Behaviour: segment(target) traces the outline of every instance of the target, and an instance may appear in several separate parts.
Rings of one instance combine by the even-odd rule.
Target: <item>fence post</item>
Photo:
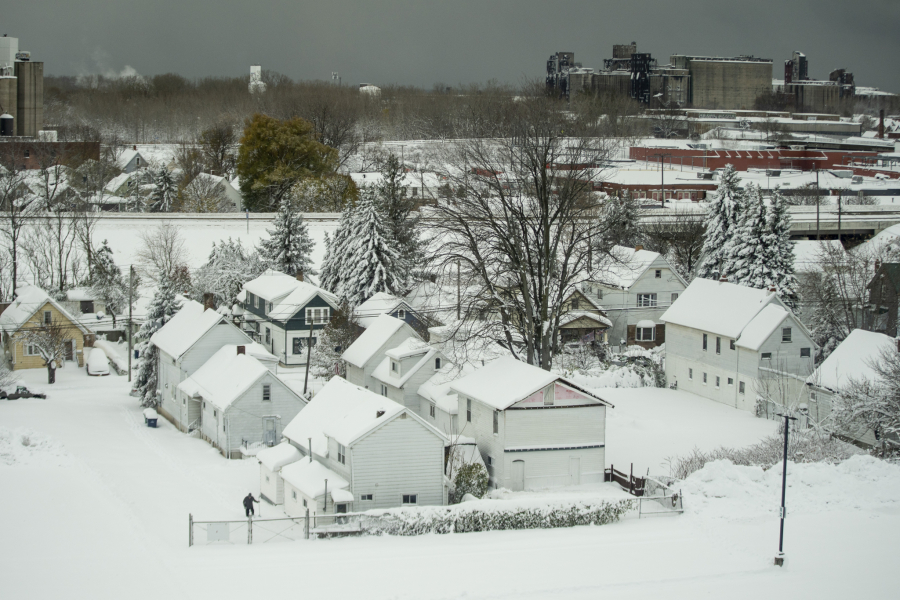
[[[305,525],[304,530],[305,539],[309,540],[309,531],[310,527],[309,516],[309,509],[307,508],[305,512]]]
[[[248,525],[248,542],[247,540],[248,545],[253,543],[252,542],[252,518],[248,518],[247,527]]]
[[[189,513],[189,546],[190,548],[193,544],[193,525],[192,514]]]

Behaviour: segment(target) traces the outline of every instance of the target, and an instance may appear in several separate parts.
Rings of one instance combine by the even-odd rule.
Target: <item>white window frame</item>
[[[717,335],[716,340],[716,353],[717,355],[721,355],[721,337]]]
[[[729,386],[733,387],[734,383],[734,379],[728,376],[727,381],[728,386]]]
[[[330,307],[321,307],[309,308],[309,307],[305,309],[305,322],[307,326],[318,324],[324,324],[330,322]]]
[[[803,358],[810,358],[811,356],[811,348],[807,347],[800,349],[800,357]]]
[[[676,293],[671,293],[671,303],[673,303],[678,299],[679,295],[679,293],[675,292]]]
[[[24,356],[40,356],[40,352],[36,351],[37,347],[38,346],[31,344],[24,344]]]
[[[262,384],[262,401],[271,401],[271,384]]]
[[[405,320],[406,316],[406,311],[403,309],[398,309],[397,314],[397,318],[401,320]]]
[[[297,499],[297,495],[296,490],[292,490],[292,498],[295,502]]]
[[[690,368],[688,370],[688,378],[689,380],[693,380],[693,370],[694,369]]]
[[[346,447],[339,443],[337,445],[337,461],[341,464],[346,465]]]
[[[720,389],[720,376],[715,376],[715,387],[716,389]]]
[[[493,434],[498,436],[499,432],[499,414],[500,414],[498,410],[493,410]]]
[[[391,371],[398,374],[400,370],[399,363],[393,360],[390,361],[391,367]]]
[[[472,422],[472,400],[468,398],[466,400],[466,407],[467,405],[466,414],[466,418],[467,422]]]
[[[435,418],[436,409],[434,404],[430,404],[429,409],[429,413],[431,418]]]
[[[53,324],[52,323],[52,311],[48,310],[44,310],[46,311],[43,311],[42,320],[42,324],[47,325]]]
[[[655,341],[655,333],[656,327],[650,328],[635,327],[635,340],[637,341],[650,342]],[[645,332],[650,331],[650,336],[651,337],[647,338]]]
[[[708,374],[705,372],[704,371],[702,381],[703,385],[707,385]]]
[[[761,360],[771,360],[772,358],[772,353],[770,352],[763,352],[765,353],[761,353]]]
[[[655,278],[660,279],[662,278],[662,270],[660,269],[656,269],[655,272]]]
[[[370,502],[374,501],[374,494],[370,493],[366,494],[360,494],[360,501],[363,502]]]
[[[637,307],[657,307],[657,293],[643,293],[637,295]]]
[[[708,334],[704,333],[702,335],[702,349],[705,353],[708,349]]]
[[[435,360],[434,364],[434,368],[436,371],[441,369],[442,367],[442,360],[440,357],[436,357]]]
[[[745,382],[741,381],[739,383],[739,393],[743,395],[744,393],[745,395]]]
[[[408,506],[413,506],[417,505],[417,499],[418,493],[414,493],[410,494],[401,494],[401,505]]]
[[[792,327],[786,327],[782,329],[782,343],[792,343]]]
[[[387,386],[384,384],[380,384],[380,391],[382,396],[387,397],[388,395],[387,391]]]

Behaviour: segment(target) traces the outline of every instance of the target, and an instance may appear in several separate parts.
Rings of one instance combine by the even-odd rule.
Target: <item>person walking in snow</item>
[[[243,500],[243,505],[245,509],[246,515],[248,517],[255,514],[253,504],[254,502],[259,503],[259,500],[256,500],[252,495],[252,493],[248,493],[248,494]]]

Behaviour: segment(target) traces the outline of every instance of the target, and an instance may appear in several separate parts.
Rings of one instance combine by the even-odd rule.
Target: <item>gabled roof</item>
[[[253,294],[271,302],[277,301],[291,293],[297,287],[296,284],[300,283],[296,278],[281,272],[273,270],[268,270],[255,279],[245,283],[240,294],[239,299],[243,301],[248,291]]]
[[[349,484],[344,478],[321,463],[315,461],[311,461],[307,458],[284,466],[281,470],[281,475],[284,480],[307,496],[314,499],[326,493],[326,486],[329,491],[349,488]]]
[[[130,149],[129,150],[125,150],[117,160],[116,163],[119,168],[123,168],[127,167],[130,162],[137,156],[141,156],[138,150]],[[144,162],[146,163],[146,159]]]
[[[268,316],[274,319],[285,320],[289,319],[304,307],[317,295],[321,297],[330,305],[335,309],[338,305],[338,301],[337,297],[323,289],[306,282],[302,282],[294,279],[297,285],[289,294],[277,302]]]
[[[450,384],[450,388],[460,394],[472,398],[499,410],[504,410],[555,382],[559,382],[571,387],[599,402],[611,406],[608,402],[555,374],[511,357],[500,357],[469,375]]]
[[[434,403],[437,407],[451,415],[458,413],[458,396],[451,388],[452,383],[461,377],[474,372],[474,368],[468,365],[464,366],[462,371],[451,363],[445,362],[442,368],[426,381],[420,385],[417,391],[418,395]]]
[[[600,284],[623,289],[628,289],[638,281],[654,262],[661,258],[660,253],[619,246],[614,246],[611,251],[611,255],[617,260],[596,279]]]
[[[770,303],[763,308],[747,325],[741,333],[739,338],[735,341],[736,346],[758,351],[762,344],[770,337],[789,315],[788,311],[779,305]]]
[[[692,328],[736,339],[755,316],[766,306],[771,303],[784,307],[777,295],[766,290],[757,289],[725,282],[696,278],[661,317],[661,321]]]
[[[396,332],[405,327],[408,331],[410,337],[418,337],[414,330],[403,321],[382,313],[378,317],[342,355],[342,359],[359,368],[363,368],[373,357],[381,347],[385,345]]]
[[[849,379],[875,379],[876,375],[872,368],[871,363],[878,360],[883,349],[897,351],[896,340],[884,334],[855,329],[837,347],[825,360],[807,379],[807,384],[833,391],[838,391],[849,382]]]
[[[0,316],[0,329],[9,333],[13,333],[17,331],[27,322],[44,306],[48,303],[65,318],[76,326],[81,332],[86,334],[91,332],[85,327],[63,307],[43,290],[35,286],[21,286],[16,289],[17,297]]]
[[[178,389],[191,397],[199,396],[223,410],[227,408],[265,375],[271,372],[264,364],[251,355],[237,353],[237,345],[228,344],[224,346],[218,351],[192,375],[178,385]],[[303,402],[298,395],[297,400]]]
[[[436,349],[424,345],[416,354],[406,356],[411,356],[420,355],[420,359],[399,377],[394,377],[390,368],[391,356],[390,352],[376,368],[373,372],[372,376],[382,382],[398,388],[402,388],[408,380],[424,366],[432,363],[433,358],[437,353]],[[410,340],[415,340],[415,338],[410,338]]]
[[[389,314],[402,305],[411,311],[410,305],[403,299],[385,292],[378,292],[354,309],[354,314],[361,326],[368,327],[380,314]]]
[[[195,301],[187,300],[181,310],[177,313],[161,328],[151,336],[150,341],[159,348],[174,358],[179,358],[210,330],[221,323],[225,326],[232,326],[221,314],[211,309],[204,309],[203,305]],[[247,344],[253,343],[251,339],[244,334],[247,339]]]
[[[286,320],[292,317],[317,295],[321,297],[330,305],[336,309],[339,303],[337,297],[325,290],[310,283],[301,281],[287,274],[272,270],[267,270],[264,274],[244,284],[242,289],[237,298],[240,302],[245,302],[247,291],[273,304],[272,310],[268,312],[267,316],[279,320]]]
[[[345,446],[349,446],[364,434],[385,423],[406,410],[403,406],[387,398],[364,388],[352,384],[340,377],[333,377],[313,398],[309,403],[283,430],[283,435],[299,446],[308,449],[309,443],[308,439],[312,438],[313,454],[324,455],[327,450],[327,437],[332,437]]]
[[[575,310],[577,311],[571,311],[561,316],[559,323],[561,327],[579,319],[583,318],[591,320],[595,322],[599,325],[607,328],[612,327],[612,322],[607,317],[589,312]]]
[[[121,173],[110,180],[105,186],[104,190],[111,192],[115,192],[124,185],[127,181],[131,179],[134,173]]]
[[[276,472],[283,467],[303,458],[297,448],[285,441],[272,447],[265,448],[256,454],[256,458],[267,468],[271,471]]]

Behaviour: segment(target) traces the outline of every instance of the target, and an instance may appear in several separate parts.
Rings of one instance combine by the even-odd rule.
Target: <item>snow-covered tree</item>
[[[881,442],[883,452],[889,446],[896,450],[900,436],[900,352],[891,344],[882,349],[879,357],[870,364],[875,375],[874,379],[850,379],[833,401],[833,415],[836,425],[843,430],[869,430],[874,432],[877,439]]]
[[[247,253],[239,240],[222,240],[218,245],[214,242],[207,263],[196,271],[193,278],[195,296],[202,301],[207,294],[211,294],[217,306],[225,306],[230,307],[235,304],[244,283],[257,277],[268,268],[257,252]]]
[[[414,265],[418,263],[421,256],[418,213],[413,211],[417,202],[407,195],[403,180],[405,174],[403,165],[396,155],[390,153],[381,166],[381,180],[375,187],[380,210],[389,223],[390,234],[395,240],[400,259],[407,264]]]
[[[348,303],[344,302],[333,312],[329,321],[320,334],[312,356],[311,368],[314,375],[322,379],[327,380],[336,375],[346,378],[346,362],[341,357],[344,351],[355,341],[362,329],[352,315],[352,309]]]
[[[294,276],[301,274],[305,276],[317,274],[312,265],[311,255],[314,245],[300,212],[295,207],[288,197],[281,201],[275,221],[275,230],[267,230],[269,238],[261,240],[258,251],[260,255],[270,268]]]
[[[168,169],[163,165],[154,175],[154,189],[151,194],[148,203],[150,212],[171,212],[174,203],[177,197],[177,186]]]
[[[705,221],[705,237],[702,253],[703,259],[697,276],[710,279],[717,279],[722,272],[725,259],[725,251],[734,233],[738,218],[738,211],[744,194],[740,187],[740,181],[734,166],[729,164],[725,168],[720,177],[719,185],[708,208]]]
[[[767,262],[772,278],[771,285],[775,287],[776,292],[786,304],[792,307],[796,307],[799,285],[795,274],[793,244],[790,240],[791,220],[783,194],[776,188],[769,204],[767,214],[767,229],[764,239],[765,248],[768,255]]]
[[[604,236],[599,241],[601,251],[608,251],[614,246],[634,247],[641,243],[642,233],[639,227],[639,208],[638,203],[628,191],[620,197],[610,197],[603,204],[604,212],[603,217],[609,225],[609,229],[604,232]]]
[[[48,372],[48,384],[55,384],[55,371],[64,362],[66,349],[71,342],[72,334],[70,323],[52,319],[51,322],[31,322],[17,334],[23,345],[30,346],[44,362]]]
[[[128,284],[123,276],[119,267],[115,264],[112,251],[108,244],[107,240],[103,240],[102,245],[93,254],[93,264],[91,282],[91,290],[96,297],[105,304],[107,313],[113,317],[113,327],[116,327],[116,316],[127,308],[128,298]]]
[[[759,289],[764,289],[772,285],[773,277],[769,263],[769,254],[766,244],[766,235],[768,231],[767,212],[761,188],[752,184],[747,187],[744,197],[737,205],[738,222],[732,230],[730,238],[726,243],[722,264],[722,274],[726,276],[730,282]]]
[[[350,274],[349,251],[349,244],[354,222],[355,207],[346,207],[342,214],[338,227],[333,236],[329,237],[327,232],[325,238],[325,253],[319,278],[321,287],[336,294]]]
[[[181,309],[182,305],[178,299],[173,285],[161,276],[162,282],[149,306],[145,321],[137,334],[141,340],[141,358],[138,374],[135,381],[135,388],[139,391],[142,405],[146,407],[154,407],[158,405],[159,400],[157,392],[158,376],[158,348],[149,342],[151,336],[157,331]]]

